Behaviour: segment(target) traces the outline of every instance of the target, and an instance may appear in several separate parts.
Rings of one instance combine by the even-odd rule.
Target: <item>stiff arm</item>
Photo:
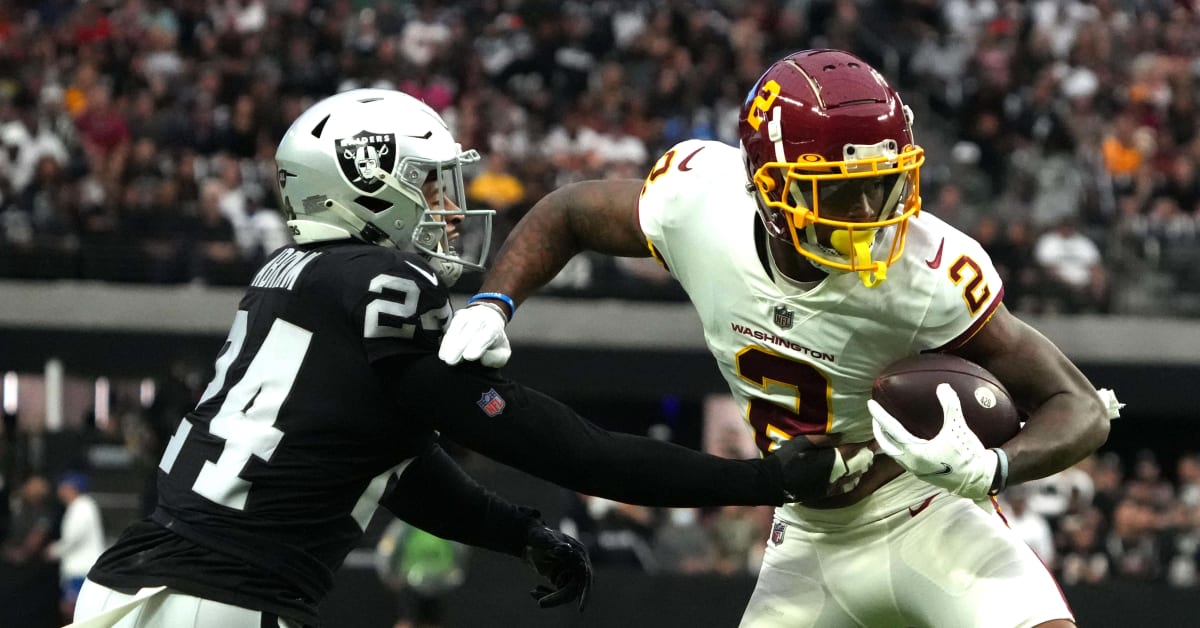
[[[537,202],[515,228],[505,242],[484,281],[480,291],[506,294],[518,305],[535,291],[555,277],[573,256],[587,250],[623,257],[647,257],[651,254],[638,221],[638,200],[643,184],[642,180],[625,179],[578,182],[555,190]],[[491,301],[506,309],[507,305],[500,301]]]

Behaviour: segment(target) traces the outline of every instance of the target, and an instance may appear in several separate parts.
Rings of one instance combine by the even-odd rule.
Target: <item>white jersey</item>
[[[888,268],[886,281],[867,289],[854,272],[835,272],[820,282],[802,287],[775,272],[739,150],[716,142],[686,141],[666,153],[646,180],[639,203],[640,223],[652,252],[682,284],[699,314],[708,345],[762,451],[769,451],[775,442],[802,434],[838,436],[845,444],[872,440],[872,420],[866,405],[876,374],[893,361],[925,351],[954,348],[971,338],[1002,302],[1002,283],[979,243],[926,212],[911,219],[902,258]],[[756,586],[740,628],[826,628],[864,625],[1027,627],[1072,615],[1047,569],[993,509],[952,495],[906,472],[850,507],[817,510],[794,503],[778,509]],[[876,260],[890,247],[893,233],[884,233],[876,247]],[[1020,599],[1022,603],[996,606],[996,599]]]
[[[970,338],[1001,302],[1002,283],[987,254],[975,240],[926,212],[910,219],[906,246],[900,259],[888,269],[887,279],[875,288],[864,287],[856,273],[838,271],[809,289],[791,284],[770,267],[752,191],[748,190],[741,151],[722,143],[693,140],[681,143],[662,157],[644,186],[639,205],[640,224],[654,253],[685,288],[700,317],[707,344],[763,452],[780,440],[800,434],[840,435],[843,442],[864,442],[872,439],[872,421],[866,405],[877,372],[893,361],[925,351],[952,348]],[[887,233],[877,246],[876,259],[891,242]]]

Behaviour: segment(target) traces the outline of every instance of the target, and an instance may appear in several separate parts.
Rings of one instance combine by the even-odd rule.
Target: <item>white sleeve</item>
[[[922,349],[950,350],[965,344],[991,317],[1003,301],[1003,283],[988,254],[976,241],[956,230],[945,238],[945,255],[942,267],[931,272],[930,297],[929,305],[919,332],[919,343]]]
[[[673,167],[705,146],[707,142],[700,140],[687,140],[676,145],[667,151],[658,159],[647,178],[640,196],[638,206],[638,219],[652,256],[670,271],[674,267],[672,250],[670,244],[671,235],[686,217],[679,215],[687,210],[689,195],[695,193],[696,188],[685,185],[686,176],[674,173]]]

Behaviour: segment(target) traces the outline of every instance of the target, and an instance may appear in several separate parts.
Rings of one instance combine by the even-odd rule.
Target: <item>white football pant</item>
[[[1054,619],[1074,618],[1053,577],[1031,549],[1010,530],[990,500],[977,503],[950,494],[906,473],[858,504],[842,509],[819,510],[789,506],[777,510],[776,518],[755,589],[740,624],[741,628],[956,627],[1015,628],[1032,626]]]

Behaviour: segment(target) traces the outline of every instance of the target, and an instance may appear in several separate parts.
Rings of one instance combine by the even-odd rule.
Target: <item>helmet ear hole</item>
[[[391,208],[395,204],[382,198],[367,196],[360,196],[355,198],[356,203],[375,214],[378,214]]]

